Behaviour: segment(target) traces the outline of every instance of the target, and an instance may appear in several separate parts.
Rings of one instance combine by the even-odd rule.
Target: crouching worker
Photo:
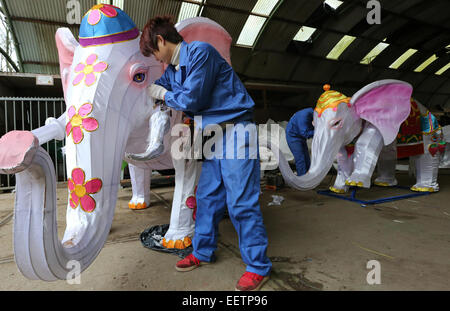
[[[314,136],[313,116],[314,110],[311,108],[305,108],[295,113],[288,122],[286,129],[286,139],[290,149],[293,154],[296,166],[297,176],[304,175],[309,170],[310,164],[310,158],[306,140]]]
[[[217,247],[218,226],[226,208],[239,237],[239,245],[242,258],[247,267],[236,286],[236,290],[258,290],[269,277],[272,265],[266,254],[268,241],[259,203],[260,185],[260,169],[259,154],[257,150],[253,158],[247,155],[252,153],[250,146],[258,146],[256,135],[246,135],[244,141],[235,139],[237,135],[227,131],[219,142],[223,147],[223,157],[206,158],[202,163],[202,170],[197,190],[197,210],[192,253],[176,263],[176,270],[181,271],[190,271],[202,265],[215,261],[214,253]],[[196,41],[187,44],[177,31],[170,17],[156,17],[148,21],[143,31],[140,41],[141,52],[146,56],[154,55],[156,59],[169,65],[161,78],[148,88],[149,95],[157,100],[164,100],[166,105],[176,110],[182,111],[189,117],[202,116],[201,128],[217,123],[222,129],[228,124],[245,126],[253,124],[253,115],[254,103],[240,80],[232,68],[213,46],[207,43]],[[236,153],[245,150],[245,159],[237,158]]]

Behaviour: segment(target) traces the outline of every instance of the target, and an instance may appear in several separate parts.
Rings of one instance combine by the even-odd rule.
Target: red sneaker
[[[198,259],[191,253],[183,259],[177,262],[175,267],[177,271],[184,272],[190,271],[202,265],[209,264],[209,262],[205,262]]]
[[[238,282],[235,289],[237,291],[255,291],[259,290],[262,286],[269,278],[269,276],[262,276],[255,273],[249,272],[245,272],[241,277]]]

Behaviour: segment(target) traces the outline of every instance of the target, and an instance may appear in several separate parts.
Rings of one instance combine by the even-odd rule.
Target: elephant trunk
[[[99,141],[86,142],[90,145],[90,152],[77,153],[73,152],[67,155],[68,174],[71,175],[68,181],[69,193],[66,221],[67,225],[63,241],[58,240],[57,227],[56,179],[53,162],[47,152],[39,146],[27,167],[16,172],[16,197],[14,219],[14,245],[15,259],[19,269],[26,278],[50,281],[61,279],[66,279],[76,273],[81,273],[93,262],[101,250],[108,237],[113,219],[119,186],[121,165],[125,149],[129,128],[124,128],[120,137],[115,144],[101,143],[106,149],[97,148]],[[104,142],[111,142],[113,137],[106,137]],[[68,144],[65,148],[71,148],[74,144]],[[105,129],[106,133],[113,131],[109,129]],[[74,172],[79,172],[76,177]]]
[[[108,236],[110,229],[114,212],[115,199],[110,203],[112,206],[104,217],[103,224],[92,230],[87,230],[79,243],[69,248],[64,246],[58,239],[57,228],[56,180],[54,166],[48,154],[43,148],[39,147],[30,166],[16,175],[16,199],[14,219],[14,245],[15,259],[19,269],[26,278],[49,281],[68,278],[71,273],[82,272],[92,263],[102,248]],[[115,194],[106,197],[116,197]]]
[[[289,164],[276,144],[271,143],[270,149],[274,152],[278,162],[280,171],[287,184],[298,190],[305,191],[316,188],[321,182],[327,174],[331,167],[341,145],[342,144],[335,139],[332,143],[326,138],[330,136],[325,132],[316,131],[312,142],[311,151],[311,164],[307,173],[301,176],[295,175]]]

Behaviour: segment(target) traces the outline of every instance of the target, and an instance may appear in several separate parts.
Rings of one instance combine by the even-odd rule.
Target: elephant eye
[[[140,83],[144,82],[146,77],[145,73],[136,73],[133,78],[133,81],[139,83]]]
[[[330,128],[335,129],[340,129],[338,128],[342,127],[342,119],[334,119],[329,122],[329,124]]]

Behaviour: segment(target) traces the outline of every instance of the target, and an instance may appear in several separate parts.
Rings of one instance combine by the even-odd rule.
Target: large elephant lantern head
[[[16,262],[20,270],[27,278],[49,281],[66,278],[73,267],[71,261],[76,261],[81,271],[85,270],[97,256],[107,239],[113,219],[120,179],[121,165],[126,152],[144,152],[149,130],[149,120],[153,112],[153,100],[147,96],[146,88],[163,74],[164,66],[153,57],[144,57],[139,50],[140,33],[133,21],[120,9],[112,5],[100,4],[91,8],[82,19],[78,42],[68,28],[59,28],[56,33],[56,43],[59,55],[61,76],[67,110],[64,115],[31,132],[23,131],[10,132],[0,139],[0,173],[16,173],[16,193],[14,235],[14,249]],[[66,227],[62,241],[58,240],[56,217],[56,180],[52,161],[47,152],[38,145],[53,138],[62,139],[66,137],[66,161],[68,176],[68,189]],[[176,25],[179,32],[188,39],[211,42],[228,61],[231,38],[218,24],[203,18],[195,18]],[[178,116],[181,123],[181,113],[174,111],[173,116]]]
[[[314,135],[311,147],[311,163],[309,171],[304,176],[295,176],[284,161],[280,160],[280,169],[288,173],[286,180],[292,187],[301,190],[306,190],[316,188],[326,175],[331,167],[333,162],[341,148],[350,143],[360,134],[363,128],[363,121],[371,123],[381,133],[385,145],[392,143],[398,132],[401,124],[408,116],[410,112],[410,100],[412,92],[412,86],[405,82],[396,80],[382,80],[370,84],[361,89],[350,98],[339,92],[330,89],[329,85],[324,86],[324,92],[317,101],[314,114]]]

